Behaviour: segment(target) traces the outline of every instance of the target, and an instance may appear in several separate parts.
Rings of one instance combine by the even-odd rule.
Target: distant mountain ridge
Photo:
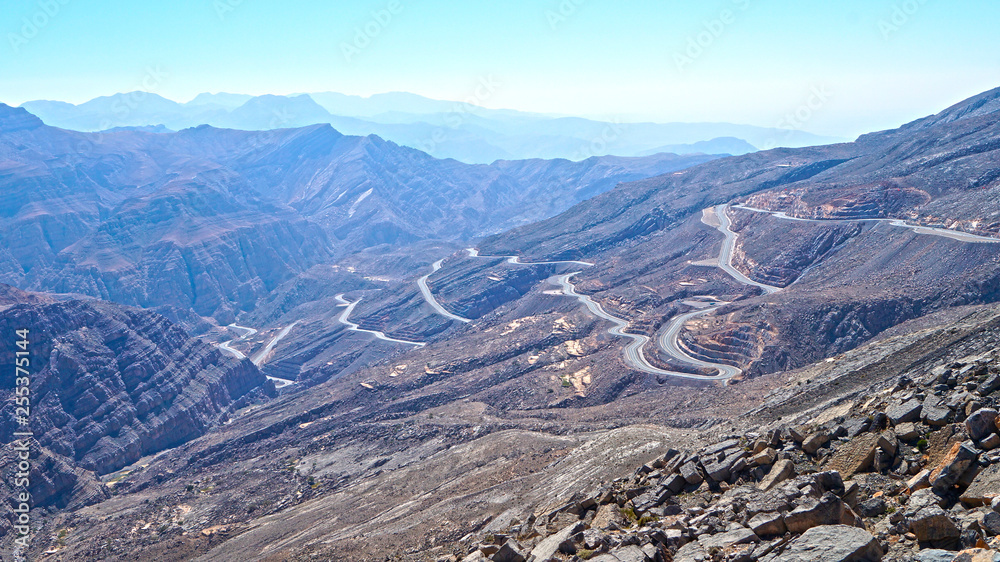
[[[268,131],[243,131],[200,126],[175,133],[122,129],[116,132],[84,133],[49,127],[25,109],[0,106],[0,281],[25,289],[81,294],[148,308],[175,307],[228,323],[282,283],[316,265],[378,245],[402,245],[428,239],[462,241],[549,217],[622,182],[668,173],[717,158],[704,155],[658,155],[640,158],[594,157],[578,163],[565,160],[501,161],[487,167],[439,159],[376,137],[345,136],[327,124]],[[255,99],[240,107],[247,116],[255,111]],[[290,101],[310,106],[310,98]]]
[[[843,140],[818,136],[801,131],[719,123],[672,123],[668,124],[604,122],[572,117],[559,117],[508,110],[489,109],[458,102],[441,101],[406,93],[379,94],[366,98],[333,93],[252,96],[237,94],[200,94],[188,103],[178,103],[153,93],[133,92],[97,98],[79,105],[43,100],[25,102],[22,106],[51,126],[86,132],[129,127],[163,126],[174,131],[201,125],[247,130],[270,130],[328,123],[344,134],[363,136],[374,134],[401,145],[416,148],[439,158],[454,158],[465,163],[490,163],[500,159],[563,158],[579,161],[595,155],[645,156],[656,152],[726,154],[738,155],[756,151],[757,147],[785,145],[795,147],[823,144]]]

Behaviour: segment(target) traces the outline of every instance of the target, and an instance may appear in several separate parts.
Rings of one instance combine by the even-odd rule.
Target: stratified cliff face
[[[30,440],[5,443],[0,449],[0,493],[6,498],[18,498],[24,491],[15,475],[18,471],[20,448],[26,443],[31,455],[31,465],[28,481],[32,507],[38,509],[76,509],[106,500],[111,497],[110,490],[97,477],[94,473],[75,466],[68,460],[40,446],[36,440]],[[0,538],[6,537],[13,529],[13,505],[5,501],[0,509]]]
[[[131,464],[145,455],[173,447],[199,436],[223,419],[234,402],[253,393],[274,394],[273,385],[249,361],[230,358],[208,344],[191,338],[182,330],[155,313],[98,302],[73,301],[53,304],[19,304],[4,310],[0,320],[0,334],[14,334],[17,329],[30,329],[31,373],[31,428],[41,446],[85,469],[104,474]],[[9,443],[15,430],[9,398],[14,386],[14,372],[0,374],[0,395],[6,404],[0,411],[0,439]],[[13,336],[4,342],[5,363],[12,364]]]

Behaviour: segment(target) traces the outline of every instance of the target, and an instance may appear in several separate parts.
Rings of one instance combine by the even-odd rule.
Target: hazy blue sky
[[[157,2],[110,0],[5,0],[0,19],[0,101],[17,104],[36,98],[78,102],[115,92],[146,89],[183,102],[206,90],[255,94],[330,91],[365,95],[388,91],[408,91],[442,99],[468,99],[484,77],[497,82],[496,92],[481,99],[483,106],[632,120],[677,121],[725,121],[770,126],[791,124],[817,133],[850,136],[874,129],[893,127],[1000,84],[1000,3],[995,0],[616,0],[354,0],[349,2],[312,0],[176,0]],[[798,110],[805,122],[781,120]]]

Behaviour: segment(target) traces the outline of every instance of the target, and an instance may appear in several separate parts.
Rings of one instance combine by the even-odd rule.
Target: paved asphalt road
[[[338,321],[353,331],[370,334],[381,340],[389,342],[410,345],[416,347],[424,347],[426,344],[422,342],[416,342],[397,339],[386,336],[383,332],[363,329],[357,324],[349,321],[349,317],[358,303],[360,303],[361,299],[351,302],[343,298],[343,293],[334,297],[346,307],[342,314],[338,317]]]

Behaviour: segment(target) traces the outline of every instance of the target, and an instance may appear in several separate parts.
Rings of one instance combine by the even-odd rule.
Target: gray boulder
[[[919,401],[914,399],[901,404],[892,406],[887,409],[885,413],[894,426],[902,423],[919,421],[921,413],[924,405]]]
[[[636,546],[632,545],[613,550],[610,554],[617,560],[621,562],[649,562],[649,558],[643,550]]]
[[[508,541],[490,558],[494,562],[526,562],[526,557],[524,553],[517,544],[512,541]]]
[[[834,494],[828,492],[819,499],[809,498],[802,504],[784,517],[785,526],[793,533],[800,533],[812,528],[820,526],[836,525],[841,522],[844,512],[844,503]]]
[[[800,537],[791,543],[787,549],[772,561],[776,562],[876,562],[881,560],[884,553],[875,537],[863,529],[842,525],[813,527]]]
[[[996,422],[998,415],[997,410],[990,408],[984,408],[977,411],[967,418],[965,423],[966,428],[971,439],[978,442],[990,435],[994,434],[996,430]]]
[[[944,510],[936,506],[930,506],[922,509],[909,518],[909,530],[914,533],[919,541],[924,542],[938,541],[957,538],[961,536],[961,531]]]

